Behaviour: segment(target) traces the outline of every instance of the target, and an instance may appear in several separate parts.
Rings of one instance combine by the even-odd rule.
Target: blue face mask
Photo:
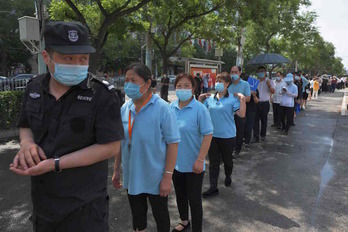
[[[299,76],[295,76],[295,80],[299,80],[301,78]]]
[[[261,73],[257,73],[258,78],[264,78],[265,77],[265,73],[263,72],[259,72]]]
[[[285,82],[287,85],[291,85],[292,83],[292,81],[287,81]]]
[[[231,77],[233,81],[235,81],[239,79],[239,75],[235,74],[231,74]]]
[[[224,89],[224,84],[220,82],[216,82],[218,83],[215,83],[215,90],[218,92],[223,92],[225,88]]]
[[[88,70],[89,65],[74,65],[62,64],[56,63],[52,61],[55,65],[55,72],[51,74],[56,81],[65,86],[74,86],[79,84],[87,78]]]
[[[280,77],[276,77],[276,81],[280,81],[282,79]]]
[[[184,102],[189,100],[192,96],[192,89],[176,89],[176,95],[180,101]]]
[[[145,83],[141,85],[139,85],[129,82],[125,82],[124,86],[124,90],[126,95],[133,100],[137,100],[143,96],[143,93],[140,92],[140,87],[144,85]]]

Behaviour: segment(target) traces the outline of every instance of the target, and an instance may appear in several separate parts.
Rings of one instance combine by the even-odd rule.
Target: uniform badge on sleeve
[[[30,92],[29,96],[34,99],[40,98],[41,95],[35,92],[31,93]]]

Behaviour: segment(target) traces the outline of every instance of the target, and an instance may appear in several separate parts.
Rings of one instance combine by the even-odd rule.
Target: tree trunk
[[[169,58],[166,54],[162,54],[163,63],[162,72],[162,76],[164,73],[167,74],[168,68]]]

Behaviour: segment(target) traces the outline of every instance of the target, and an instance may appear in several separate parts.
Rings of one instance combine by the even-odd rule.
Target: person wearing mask
[[[233,66],[231,69],[230,74],[232,79],[232,83],[231,84],[228,88],[228,92],[232,95],[236,93],[240,93],[245,96],[245,99],[246,103],[250,101],[250,97],[251,95],[250,90],[250,86],[248,82],[241,79],[241,68],[238,66]],[[234,154],[233,158],[238,158],[242,149],[243,143],[244,133],[244,129],[246,120],[244,116],[244,118],[240,118],[239,116],[235,114],[234,116],[236,127],[236,141]]]
[[[120,164],[122,155],[122,164],[123,186],[127,191],[128,198],[132,214],[133,227],[133,231],[145,231],[147,226],[147,198],[151,205],[154,218],[157,224],[157,231],[164,232],[170,230],[170,219],[168,209],[168,195],[171,190],[171,183],[177,155],[178,145],[180,141],[180,135],[174,112],[172,112],[168,104],[157,95],[151,93],[151,71],[147,66],[141,63],[134,63],[126,68],[125,86],[124,89],[126,94],[131,100],[124,103],[121,109],[121,116],[124,129],[124,135],[125,139],[121,141],[121,152],[117,152],[115,156],[114,173],[112,179],[115,188],[121,188],[120,175]]]
[[[244,131],[244,135],[245,149],[248,151],[251,140],[253,125],[254,127],[256,108],[256,104],[258,104],[259,100],[258,90],[256,88],[256,91],[251,90],[251,94],[250,101],[246,103],[246,119]],[[244,75],[244,81],[248,81],[248,78],[250,78],[246,75]],[[250,89],[252,88],[249,83]]]
[[[300,75],[298,72],[295,72],[294,75],[294,84],[297,86],[298,90],[298,94],[296,98],[295,99],[294,110],[294,114],[293,119],[290,124],[291,126],[295,126],[294,119],[296,116],[296,110],[297,108],[300,109],[301,100],[303,99],[302,83]]]
[[[202,200],[202,187],[205,168],[205,158],[208,152],[212,138],[213,127],[209,113],[206,107],[193,97],[194,87],[194,80],[191,75],[181,73],[176,78],[175,83],[176,95],[178,99],[170,104],[171,109],[174,111],[180,132],[181,142],[179,143],[177,159],[173,176],[173,181],[176,195],[176,199],[181,222],[172,230],[173,232],[184,231],[190,227],[189,215],[188,214],[190,205],[192,228],[193,232],[202,232],[202,219],[203,215]]]
[[[318,99],[318,92],[320,88],[319,81],[318,83],[318,78],[315,77],[313,85],[313,99],[316,100]]]
[[[45,48],[42,52],[43,59],[48,68],[49,72],[39,75],[28,83],[25,92],[21,111],[18,122],[20,137],[20,149],[10,166],[10,170],[20,175],[31,176],[31,194],[33,209],[31,220],[33,224],[33,232],[67,232],[72,231],[99,232],[108,232],[108,226],[109,198],[107,194],[108,161],[120,147],[120,142],[123,138],[123,129],[120,114],[120,103],[114,88],[104,80],[88,72],[89,56],[96,51],[89,43],[88,27],[76,22],[51,21],[45,25],[44,34]]]
[[[282,131],[284,135],[288,135],[289,130],[290,128],[290,124],[292,120],[294,114],[293,109],[294,111],[294,98],[297,97],[298,93],[298,89],[296,85],[294,84],[293,83],[293,74],[289,73],[284,80],[283,86],[282,87],[280,91],[281,98],[280,101],[281,123],[282,123]]]
[[[254,142],[259,142],[259,138],[261,135],[261,140],[264,141],[266,140],[267,127],[267,123],[268,115],[270,107],[270,96],[275,93],[274,84],[275,83],[268,78],[267,79],[266,69],[264,66],[260,66],[257,70],[257,75],[260,81],[258,85],[257,89],[259,93],[259,102],[257,105],[257,109],[255,117],[254,134]],[[260,129],[260,121],[261,123],[261,132]]]
[[[283,75],[281,72],[277,72],[276,75],[276,80],[274,81],[275,87],[275,92],[273,95],[272,99],[273,117],[273,125],[270,126],[272,127],[276,127],[279,129],[281,128],[280,111],[280,107],[281,91],[283,84]]]
[[[168,76],[165,74],[163,74],[163,76],[161,80],[161,88],[160,92],[161,98],[167,102],[168,102],[168,97],[169,85],[170,81]]]
[[[204,74],[203,81],[203,93],[207,93],[208,92],[209,84],[209,76],[207,73],[205,76]]]
[[[203,94],[198,99],[207,107],[211,117],[214,129],[211,145],[208,152],[209,160],[209,175],[210,185],[209,189],[202,194],[203,198],[215,196],[219,194],[218,185],[218,180],[220,168],[220,163],[221,157],[224,164],[225,174],[225,186],[227,187],[231,185],[232,181],[231,177],[233,169],[233,164],[232,155],[234,148],[236,133],[236,129],[234,119],[234,114],[237,114],[239,117],[244,118],[246,109],[245,97],[240,93],[235,93],[235,95],[229,94],[228,87],[232,81],[229,73],[223,72],[217,76],[217,81],[215,85],[216,92],[215,95]]]
[[[307,90],[309,89],[309,80],[305,77],[303,76],[302,72],[299,72],[301,78],[302,90],[301,89],[302,93],[301,106],[301,110],[304,110],[307,102],[308,96]]]
[[[195,85],[195,97],[197,100],[202,91],[201,89],[202,83],[202,78],[200,77],[200,73],[197,73],[194,79],[195,83],[194,81]]]

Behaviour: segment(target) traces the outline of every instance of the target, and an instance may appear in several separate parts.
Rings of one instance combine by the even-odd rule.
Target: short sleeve
[[[245,82],[245,96],[247,97],[251,96],[250,84],[247,82]]]
[[[169,105],[165,105],[162,107],[161,114],[161,127],[163,136],[166,143],[167,144],[176,143],[180,142],[180,134],[179,129],[177,125],[177,122],[175,114],[169,107]]]
[[[198,113],[198,117],[199,123],[200,133],[204,135],[208,135],[213,133],[213,126],[211,118],[209,113],[207,109],[207,108],[202,105],[200,105],[200,109]],[[197,103],[200,104],[202,103]]]
[[[234,97],[233,106],[232,105],[233,109],[233,112],[235,112],[239,110],[240,108],[240,102],[238,98],[239,97]]]
[[[29,85],[26,89],[25,93],[24,93],[22,101],[21,108],[18,120],[17,121],[17,127],[20,128],[30,128],[27,116],[27,113],[25,109],[26,109],[26,105],[28,97],[29,87],[28,89]]]
[[[123,125],[122,124],[120,112],[120,103],[118,97],[115,93],[102,89],[101,97],[98,99],[100,103],[96,113],[95,120],[95,125],[94,123],[95,128],[96,140],[98,144],[104,144],[116,141],[122,140],[124,137]]]

